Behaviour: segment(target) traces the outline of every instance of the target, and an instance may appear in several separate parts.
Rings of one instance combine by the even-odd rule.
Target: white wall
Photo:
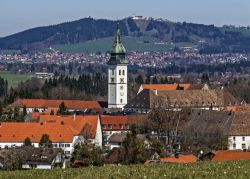
[[[127,65],[118,65],[116,66],[109,66],[108,73],[108,96],[108,100],[109,108],[123,108],[127,103]],[[123,70],[126,73],[124,74],[123,75]],[[114,81],[111,80],[114,79]]]
[[[245,145],[246,148],[244,149],[249,149],[250,149],[250,136],[229,136],[228,138],[229,146],[229,150],[243,150],[244,148],[243,148],[242,144],[246,144]]]

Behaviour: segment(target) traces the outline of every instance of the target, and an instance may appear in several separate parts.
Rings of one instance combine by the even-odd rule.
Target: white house
[[[47,134],[52,142],[54,148],[61,148],[68,157],[73,151],[75,144],[79,143],[83,143],[87,140],[97,146],[102,147],[102,132],[101,127],[100,120],[98,115],[92,116],[63,116],[65,117],[49,115],[45,115],[40,117],[40,123],[16,123],[4,122],[0,123],[0,148],[22,146],[25,139],[29,138],[34,146],[35,147],[39,147],[39,143],[41,138],[44,134]]]
[[[234,114],[234,118],[230,127],[228,134],[229,150],[250,150],[250,111],[240,111],[242,112],[237,112]]]

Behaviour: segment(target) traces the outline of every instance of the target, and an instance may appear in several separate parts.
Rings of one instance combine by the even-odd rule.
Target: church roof
[[[111,53],[120,54],[125,54],[126,52],[126,50],[121,41],[121,35],[119,26],[117,24],[115,39],[114,43],[111,50]]]
[[[128,62],[125,58],[126,50],[123,44],[122,43],[121,38],[121,34],[120,29],[118,24],[117,26],[115,38],[115,40],[112,47],[111,52],[111,57],[109,61],[108,60],[108,65],[127,64],[128,64]]]

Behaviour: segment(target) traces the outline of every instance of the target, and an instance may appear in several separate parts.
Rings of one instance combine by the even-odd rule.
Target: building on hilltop
[[[108,107],[111,108],[123,108],[127,103],[127,68],[128,62],[125,57],[126,51],[126,50],[121,41],[121,36],[119,26],[117,26],[115,38],[115,41],[112,47],[111,52],[111,56],[107,64],[108,64]]]

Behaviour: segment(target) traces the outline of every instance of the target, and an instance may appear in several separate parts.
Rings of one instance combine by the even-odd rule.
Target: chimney
[[[155,95],[158,95],[158,93],[157,89],[152,90],[154,91]]]

